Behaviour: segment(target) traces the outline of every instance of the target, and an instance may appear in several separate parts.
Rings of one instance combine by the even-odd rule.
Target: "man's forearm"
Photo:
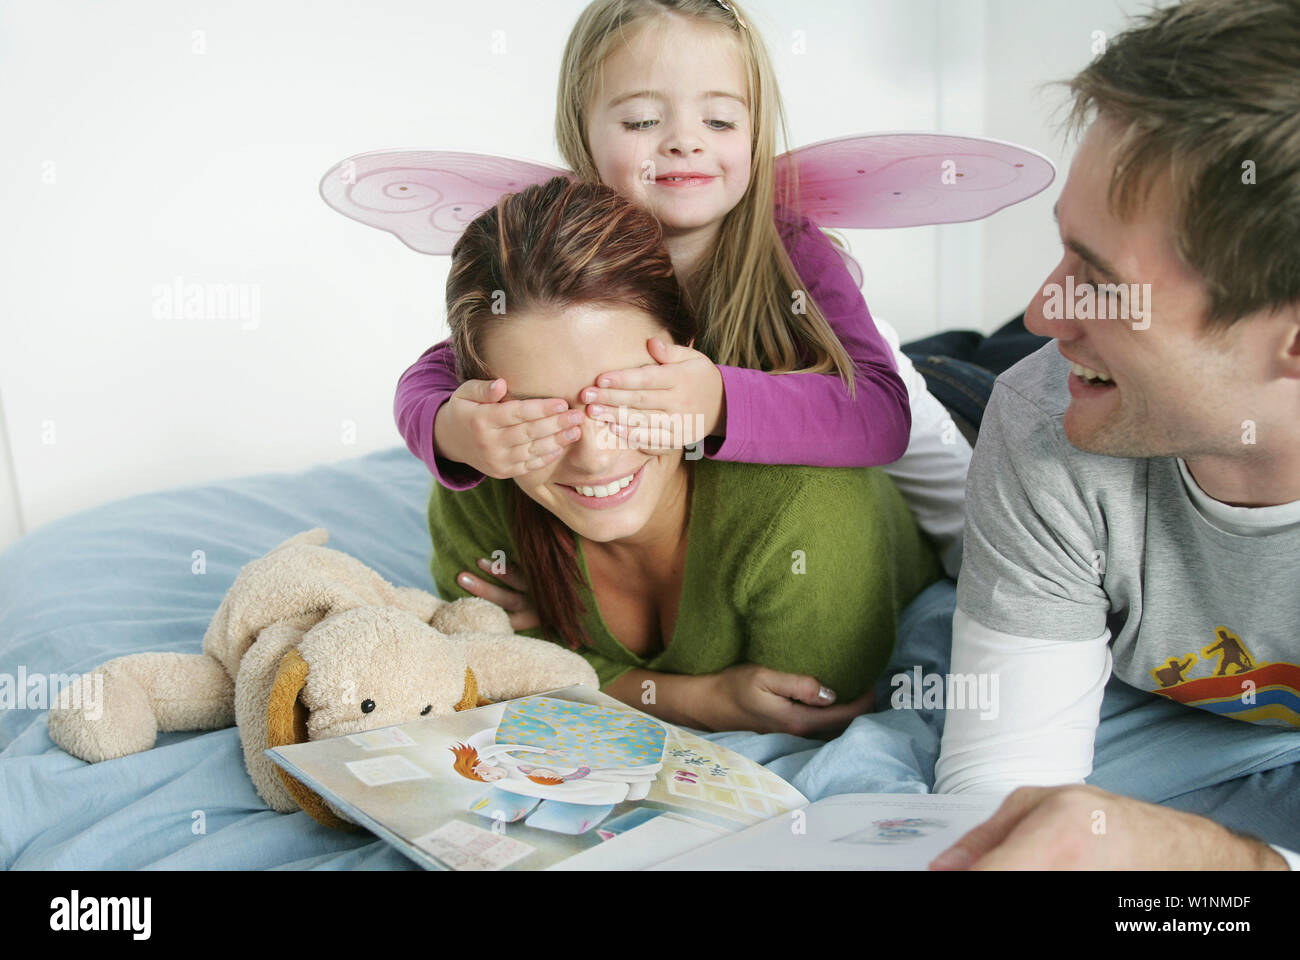
[[[1253,836],[1227,828],[1222,828],[1238,843],[1240,852],[1247,862],[1246,869],[1279,870],[1289,871],[1292,867],[1283,856],[1271,845]]]
[[[1184,835],[1195,868],[1237,870],[1290,870],[1288,862],[1268,844],[1260,839],[1231,829],[1203,816],[1169,811],[1177,817],[1186,817]]]
[[[1235,832],[1207,818],[1082,785],[1024,788],[1013,791],[989,820],[969,832],[932,864],[935,869],[1010,869],[1037,868],[1231,870],[1261,869],[1288,870],[1287,860],[1268,844]]]

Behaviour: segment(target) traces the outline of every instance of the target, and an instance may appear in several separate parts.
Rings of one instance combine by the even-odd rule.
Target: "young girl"
[[[703,453],[715,460],[859,467],[896,463],[886,468],[954,578],[960,562],[964,483],[971,450],[900,352],[895,333],[887,345],[833,244],[798,209],[797,186],[774,203],[776,130],[786,125],[768,54],[736,5],[712,0],[597,0],[585,9],[570,36],[563,59],[556,126],[560,152],[579,179],[603,181],[658,216],[675,270],[704,326],[693,347],[650,345],[656,365],[606,372],[584,393],[580,410],[557,398],[504,399],[511,388],[503,380],[458,382],[449,340],[428,350],[399,380],[394,413],[407,445],[448,489],[465,490],[487,476],[514,477],[552,463],[578,437],[588,418],[618,423],[628,409],[704,425]],[[465,574],[462,586],[511,610],[521,611],[519,596]],[[629,444],[648,450],[683,442],[649,431],[615,429]]]

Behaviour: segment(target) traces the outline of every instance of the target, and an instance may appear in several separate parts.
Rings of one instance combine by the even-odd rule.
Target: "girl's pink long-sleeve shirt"
[[[892,354],[872,320],[863,297],[833,243],[808,218],[800,217],[797,229],[787,220],[781,231],[783,243],[810,297],[819,307],[855,365],[856,397],[851,398],[836,374],[771,374],[747,368],[719,365],[725,392],[725,436],[705,439],[704,454],[714,459],[754,463],[844,467],[876,466],[896,461],[907,448],[911,424],[909,399]],[[447,339],[426,351],[398,380],[394,409],[397,426],[411,452],[428,466],[440,484],[455,491],[472,488],[485,476],[477,470],[435,454],[433,428],[436,413],[458,387],[452,344]]]

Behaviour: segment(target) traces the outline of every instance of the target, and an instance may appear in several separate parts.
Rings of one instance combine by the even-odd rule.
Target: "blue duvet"
[[[330,546],[354,555],[393,583],[432,589],[425,512],[431,479],[424,465],[401,447],[304,472],[253,477],[129,498],[47,524],[0,554],[0,673],[12,679],[58,674],[78,674],[118,655],[143,651],[199,652],[205,628],[240,568],[293,534],[320,525],[331,530]],[[303,813],[280,815],[265,808],[246,775],[236,730],[162,734],[155,749],[110,762],[88,765],[53,746],[46,729],[44,704],[20,699],[13,708],[0,709],[0,866],[31,869],[419,869],[371,834],[346,834],[322,827]],[[1300,849],[1300,733],[1254,726],[1192,710],[1112,682],[1103,707],[1093,784],[1197,813],[1294,849]],[[844,734],[829,743],[776,734],[720,733],[709,737],[772,768],[811,799],[847,792],[926,792],[932,780],[943,716],[935,710],[888,710],[858,718]],[[904,617],[892,670],[945,672],[955,589],[945,580],[918,596]],[[882,680],[880,702],[887,705],[890,689]]]

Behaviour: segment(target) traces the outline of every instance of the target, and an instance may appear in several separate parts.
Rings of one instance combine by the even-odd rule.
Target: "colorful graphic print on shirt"
[[[1271,726],[1300,726],[1300,665],[1284,662],[1258,663],[1240,636],[1221,624],[1214,629],[1214,641],[1199,650],[1170,658],[1149,671],[1157,686],[1152,692],[1165,696],[1175,701],[1236,719]],[[1192,673],[1206,674],[1191,678]]]

